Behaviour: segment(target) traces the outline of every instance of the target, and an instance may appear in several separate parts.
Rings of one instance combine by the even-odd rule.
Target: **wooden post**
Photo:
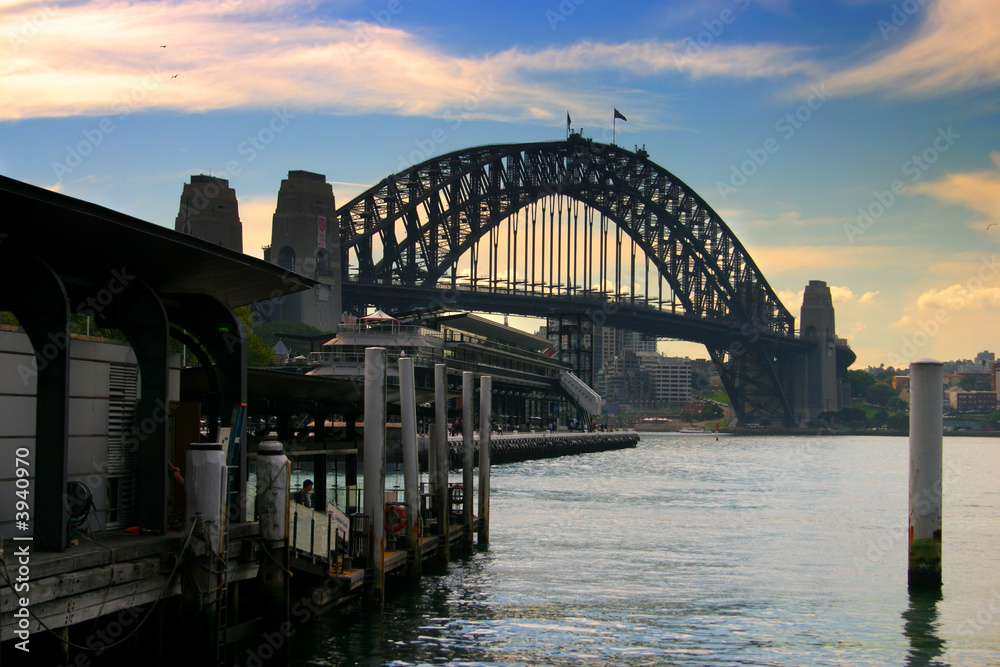
[[[408,357],[400,357],[399,362],[399,372],[401,415],[401,431],[404,474],[404,497],[407,515],[406,532],[409,550],[413,559],[409,569],[412,576],[419,576],[421,567],[420,497],[416,427],[415,390],[413,359]]]
[[[482,376],[480,383],[480,427],[479,450],[479,523],[478,546],[488,546],[489,538],[490,471],[490,427],[492,380],[492,376]]]
[[[434,492],[437,506],[436,513],[439,529],[440,543],[439,541],[438,559],[446,563],[450,558],[448,478],[449,464],[448,448],[447,399],[447,370],[445,364],[435,364],[435,426],[434,439],[430,444],[436,451],[437,470],[434,479]]]
[[[364,513],[370,517],[370,529],[368,545],[368,567],[373,575],[368,579],[366,589],[366,601],[381,607],[384,601],[384,562],[385,540],[384,521],[385,453],[386,397],[386,349],[379,347],[368,347],[365,352],[364,427],[363,441]]]
[[[473,544],[473,501],[474,465],[474,373],[470,371],[463,371],[463,442],[462,459],[463,481],[463,521],[465,529],[463,540],[463,548],[471,551]]]
[[[942,514],[943,366],[939,361],[921,358],[910,365],[910,432],[908,582],[910,588],[938,588],[942,587],[941,564],[942,530]]]

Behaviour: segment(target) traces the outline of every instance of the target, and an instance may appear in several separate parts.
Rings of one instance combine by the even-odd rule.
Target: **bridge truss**
[[[740,421],[794,421],[787,391],[789,355],[803,346],[794,335],[794,318],[784,307],[744,247],[714,210],[696,193],[668,171],[649,160],[646,153],[598,143],[574,135],[567,141],[486,146],[461,150],[428,160],[387,178],[338,209],[345,292],[374,305],[387,305],[395,294],[422,294],[430,306],[436,293],[451,293],[453,301],[475,302],[480,310],[538,315],[539,303],[605,313],[607,325],[704,343],[714,361]],[[642,317],[616,317],[626,311]]]

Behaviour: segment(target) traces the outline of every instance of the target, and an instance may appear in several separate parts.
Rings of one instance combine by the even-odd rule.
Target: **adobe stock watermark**
[[[64,177],[70,174],[77,168],[103,143],[105,139],[117,129],[116,121],[122,121],[132,113],[137,105],[166,80],[157,66],[156,70],[149,68],[145,77],[128,91],[120,96],[113,115],[102,118],[95,127],[80,131],[84,139],[66,146],[63,161],[53,161],[51,165],[57,182],[61,183]]]
[[[227,180],[242,173],[243,165],[253,162],[290,124],[296,116],[285,109],[272,109],[272,115],[268,122],[255,132],[247,135],[245,140],[237,144],[236,151],[242,160],[234,158],[227,161],[224,169],[213,173],[216,178]],[[185,201],[181,203],[180,215],[185,218],[196,216],[210,204],[221,192],[221,186],[214,182],[207,182],[196,194],[193,201]]]
[[[926,4],[927,0],[905,0],[902,2],[892,4],[892,11],[888,20],[882,19],[878,21],[877,26],[884,40],[888,40],[889,35],[898,31]]]
[[[824,83],[819,86],[812,86],[805,102],[794,109],[786,113],[775,122],[774,127],[780,138],[771,136],[764,140],[761,146],[746,150],[748,158],[740,163],[731,165],[729,179],[725,181],[717,181],[716,186],[723,201],[727,201],[729,196],[745,186],[754,175],[780,150],[782,143],[791,140],[795,135],[830,98]]]
[[[910,335],[901,337],[901,345],[898,353],[890,353],[887,360],[888,364],[897,368],[905,368],[915,359],[922,355],[921,351],[934,338],[939,334],[943,326],[949,322],[952,313],[960,311],[968,305],[966,297],[956,293],[951,296],[947,307],[938,308],[930,318],[921,321],[917,330]],[[966,293],[977,291],[1000,274],[1000,262],[994,254],[990,258],[983,257],[976,274],[968,278],[964,286]]]
[[[993,588],[989,599],[984,608],[980,609],[973,617],[966,618],[961,624],[957,632],[965,638],[969,638],[984,632],[992,626],[997,625],[1000,620],[1000,590]]]
[[[573,15],[579,6],[583,4],[586,0],[561,0],[557,7],[557,11],[551,9],[544,11],[544,16],[549,24],[551,30],[555,31],[560,23],[565,22],[569,17]]]
[[[41,8],[26,18],[23,22],[8,38],[8,42],[12,52],[16,55],[20,52],[20,48],[26,45],[33,39],[39,35],[57,13],[58,5],[48,5]]]
[[[385,28],[391,24],[395,18],[405,10],[402,0],[388,0],[384,8],[369,11],[375,25],[367,24],[355,31],[350,43],[340,45],[341,53],[345,60],[353,58],[371,46],[374,40],[373,32],[379,28]]]
[[[876,537],[868,539],[866,543],[867,549],[864,556],[855,556],[854,563],[857,573],[862,574],[891,555],[904,551],[908,542],[908,526],[901,522],[883,531]],[[915,512],[921,516],[925,516],[935,508],[940,508],[944,485],[951,485],[964,475],[964,466],[962,460],[953,460],[949,458],[944,463],[942,471],[942,479],[929,488],[921,490],[913,499],[912,505]]]
[[[674,54],[675,63],[679,68],[683,68],[701,55],[716,42],[728,26],[734,23],[741,13],[749,7],[751,0],[730,0],[737,9],[723,8],[715,18],[703,20],[702,24],[705,28],[692,37],[686,37],[681,42],[682,52]]]
[[[844,223],[843,228],[849,242],[853,244],[856,238],[864,235],[907,191],[907,184],[901,179],[895,179],[885,191],[877,190],[873,192],[873,199],[867,206],[859,206],[857,210],[858,215],[856,221]],[[937,160],[952,147],[961,136],[950,127],[946,129],[938,127],[937,135],[928,147],[919,153],[915,153],[901,164],[901,171],[911,184],[918,182]]]
[[[442,119],[447,123],[447,127],[437,127],[424,138],[413,140],[416,148],[407,155],[399,155],[399,161],[397,173],[401,172],[429,159],[439,152],[438,148],[449,140],[450,136],[448,130],[454,132],[467,120],[469,115],[479,109],[483,101],[495,92],[497,85],[492,74],[478,77],[479,85],[462,99],[443,112]]]

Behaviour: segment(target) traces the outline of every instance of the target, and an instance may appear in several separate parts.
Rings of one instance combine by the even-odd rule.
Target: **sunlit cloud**
[[[927,98],[983,89],[1000,83],[1000,3],[980,0],[941,0],[925,5],[926,9],[914,15],[910,20],[923,22],[912,39],[869,62],[837,72],[825,78],[823,83],[833,96],[874,93],[888,97]],[[905,33],[897,32],[889,13],[877,28],[884,32],[890,45],[896,39],[903,39]]]
[[[982,217],[972,223],[972,226],[1000,234],[1000,170],[978,172],[949,174],[942,179],[937,181],[916,184],[912,188],[914,192],[926,195],[947,203],[958,204],[980,213]],[[994,151],[989,155],[996,166],[1000,168],[1000,151]]]
[[[930,289],[921,294],[915,302],[918,309],[941,308],[956,310],[967,308],[976,309],[992,308],[1000,305],[1000,287],[972,287],[955,284],[942,289]]]
[[[451,119],[478,118],[513,121],[558,119],[566,108],[573,108],[576,120],[589,122],[606,117],[606,98],[603,92],[564,84],[558,77],[568,71],[622,70],[641,74],[674,73],[696,79],[707,77],[764,78],[817,73],[800,48],[775,45],[715,45],[692,58],[682,42],[649,41],[617,44],[583,42],[570,46],[530,51],[518,48],[480,56],[458,56],[401,29],[358,21],[322,20],[309,16],[311,4],[295,2],[118,2],[97,0],[49,8],[40,15],[37,4],[9,5],[1,11],[0,42],[10,43],[12,56],[0,63],[5,93],[0,102],[0,119],[81,115],[123,117],[135,111],[166,110],[193,113],[222,109],[285,107],[339,114],[389,113],[399,115],[431,115]]]

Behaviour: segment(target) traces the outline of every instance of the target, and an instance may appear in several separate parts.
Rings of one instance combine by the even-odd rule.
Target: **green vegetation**
[[[701,393],[701,397],[706,399],[716,401],[728,405],[730,404],[729,396],[727,395],[725,391],[715,391],[702,394]]]

